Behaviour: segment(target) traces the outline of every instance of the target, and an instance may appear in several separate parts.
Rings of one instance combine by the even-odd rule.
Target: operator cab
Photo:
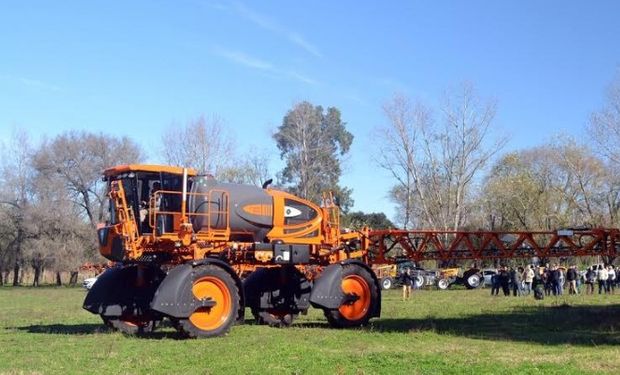
[[[127,207],[132,210],[136,226],[140,235],[153,234],[154,229],[156,235],[173,232],[178,228],[180,221],[182,183],[183,179],[183,168],[143,165],[129,165],[116,167],[105,171],[104,179],[107,183],[107,188],[109,193],[113,181],[119,181],[123,186]],[[116,211],[113,200],[109,200],[110,225],[116,224]]]

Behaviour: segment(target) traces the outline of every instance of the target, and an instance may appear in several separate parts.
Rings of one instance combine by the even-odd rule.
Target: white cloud
[[[308,53],[320,58],[324,57],[319,48],[305,39],[302,35],[295,31],[286,28],[280,25],[273,19],[265,15],[259,13],[249,8],[245,5],[239,2],[233,3],[234,9],[238,15],[253,23],[259,27],[272,32],[286,38],[292,43],[306,51]]]
[[[305,50],[309,53],[314,55],[317,57],[322,58],[323,56],[321,52],[317,47],[306,40],[299,34],[294,32],[290,32],[288,36],[289,40]]]
[[[293,78],[304,83],[312,85],[320,85],[320,82],[316,80],[301,74],[294,71],[289,71],[288,75]]]
[[[272,64],[266,61],[256,58],[245,53],[240,51],[236,51],[228,50],[220,48],[215,48],[213,52],[216,55],[238,64],[243,65],[250,68],[267,71],[274,71],[274,68]]]

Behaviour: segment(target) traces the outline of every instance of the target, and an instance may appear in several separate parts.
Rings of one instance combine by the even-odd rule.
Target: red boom
[[[394,256],[389,253],[398,246],[403,249],[403,254],[414,261],[433,260],[492,259],[497,258],[526,258],[537,257],[541,258],[579,256],[615,256],[620,255],[620,229],[566,229],[553,231],[511,232],[411,230],[377,230],[368,232],[369,247],[372,263],[384,263]]]

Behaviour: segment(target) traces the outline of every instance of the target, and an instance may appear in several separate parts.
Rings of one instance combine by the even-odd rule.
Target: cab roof
[[[102,173],[107,177],[111,176],[115,176],[122,173],[129,172],[143,172],[166,173],[182,175],[184,167],[172,166],[159,165],[145,164],[127,164],[125,165],[120,165],[108,168]],[[197,175],[196,169],[191,168],[187,168],[188,174],[189,176],[193,176]]]

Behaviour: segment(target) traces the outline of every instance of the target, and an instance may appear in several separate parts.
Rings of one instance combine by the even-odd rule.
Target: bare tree
[[[135,163],[142,160],[142,151],[136,143],[125,137],[119,138],[108,135],[71,131],[60,135],[53,139],[44,141],[34,157],[34,164],[38,173],[49,180],[60,179],[69,195],[72,202],[81,207],[83,216],[93,229],[103,219],[105,203],[105,187],[101,179],[101,174],[103,170],[114,165]]]
[[[190,121],[184,126],[174,123],[167,129],[162,137],[163,148],[162,153],[164,161],[169,164],[194,168],[201,173],[209,173],[217,177],[223,169],[229,166],[233,155],[233,143],[226,131],[223,120],[216,116],[206,119],[203,115],[198,118]]]
[[[445,229],[457,229],[463,225],[467,205],[472,201],[470,195],[475,178],[481,173],[488,162],[506,143],[506,138],[498,137],[492,138],[491,129],[495,119],[496,106],[494,101],[481,102],[471,84],[466,83],[461,86],[459,90],[447,93],[440,108],[441,118],[440,126],[434,119],[433,112],[427,107],[419,102],[414,103],[401,95],[396,95],[383,107],[389,124],[379,130],[384,142],[377,160],[379,165],[389,171],[398,183],[392,192],[394,200],[406,212],[404,225],[412,224],[412,218],[416,218],[415,225],[428,225]]]
[[[222,169],[218,175],[218,179],[223,182],[227,182],[245,184],[249,184],[257,186],[262,186],[262,184],[272,177],[269,170],[269,156],[265,153],[249,153],[228,166]]]
[[[618,75],[608,88],[606,94],[606,102],[602,109],[592,113],[588,127],[589,132],[600,153],[616,165],[620,165],[620,150],[618,146],[620,143],[620,75]]]
[[[4,263],[12,263],[13,273],[13,285],[20,285],[20,271],[24,262],[24,250],[25,244],[31,230],[31,224],[27,218],[27,213],[32,202],[32,179],[33,173],[31,164],[32,150],[27,133],[18,130],[13,136],[11,144],[3,148],[0,188],[0,204],[3,208],[3,213],[7,221],[3,222],[6,244],[3,252],[6,257]]]

